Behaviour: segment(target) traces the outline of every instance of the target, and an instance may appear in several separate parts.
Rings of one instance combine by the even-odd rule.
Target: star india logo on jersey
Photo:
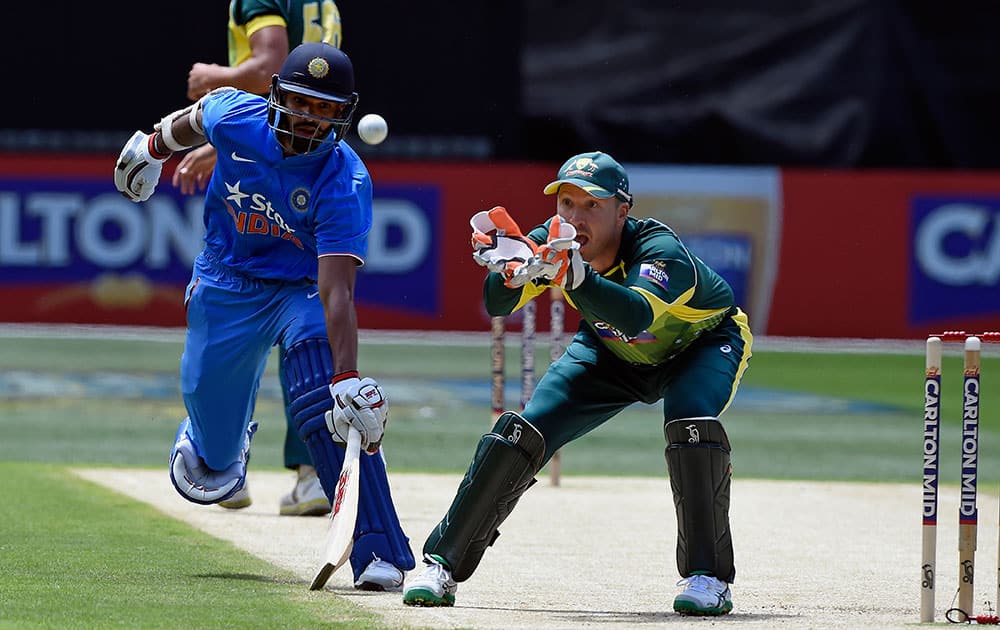
[[[226,208],[233,220],[237,231],[242,234],[253,235],[265,235],[291,241],[300,249],[305,249],[299,238],[294,234],[296,230],[288,224],[284,217],[275,209],[270,201],[263,195],[259,193],[246,193],[240,190],[241,180],[233,184],[224,182],[229,194],[225,199]],[[248,206],[244,210],[244,201],[248,200]]]

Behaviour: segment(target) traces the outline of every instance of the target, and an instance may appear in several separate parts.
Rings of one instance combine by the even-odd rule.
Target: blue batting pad
[[[333,404],[328,385],[335,371],[327,339],[306,339],[294,344],[286,350],[283,360],[288,391],[289,407],[300,436],[308,448],[324,491],[332,503],[345,453],[344,445],[335,443],[325,421],[324,414]],[[350,559],[355,581],[376,556],[404,571],[414,569],[415,561],[409,545],[409,540],[402,529],[392,501],[383,457],[380,451],[372,456],[362,453],[360,461],[359,487],[360,495],[354,547]]]

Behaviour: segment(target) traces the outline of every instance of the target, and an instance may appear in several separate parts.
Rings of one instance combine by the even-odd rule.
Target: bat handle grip
[[[348,439],[346,445],[346,454],[349,458],[352,454],[356,454],[360,452],[361,440],[361,433],[353,426],[349,427]]]

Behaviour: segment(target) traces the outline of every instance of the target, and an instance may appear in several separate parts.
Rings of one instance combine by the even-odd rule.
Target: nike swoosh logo
[[[317,296],[319,292],[318,291],[311,293],[307,294],[307,299],[309,299]]]
[[[239,156],[234,150],[231,155],[231,158],[235,161],[253,163],[255,163],[255,160]]]

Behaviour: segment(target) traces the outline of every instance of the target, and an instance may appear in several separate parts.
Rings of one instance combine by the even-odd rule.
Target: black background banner
[[[525,24],[523,58],[523,112],[533,153],[553,144],[598,147],[642,161],[831,166],[997,166],[997,110],[1000,83],[995,78],[1000,46],[987,23],[996,24],[996,5],[978,3],[979,10],[968,12],[955,5],[934,10],[906,7],[932,4],[863,0],[802,0],[761,3],[725,2],[626,2],[623,9],[614,3],[534,1]]]
[[[390,121],[390,141],[368,151],[377,156],[429,159],[450,157],[560,161],[573,152],[600,148],[625,161],[719,164],[771,164],[787,166],[994,168],[1000,166],[1000,80],[1000,37],[996,36],[1000,4],[965,0],[945,4],[889,0],[775,0],[770,2],[626,0],[621,2],[544,0],[468,1],[443,5],[340,0],[345,48],[356,64],[361,113],[380,112]],[[126,4],[16,3],[6,10],[10,34],[0,44],[6,86],[0,150],[116,151],[134,128],[148,128],[165,113],[185,105],[186,73],[194,61],[226,63],[226,0],[161,0]]]

